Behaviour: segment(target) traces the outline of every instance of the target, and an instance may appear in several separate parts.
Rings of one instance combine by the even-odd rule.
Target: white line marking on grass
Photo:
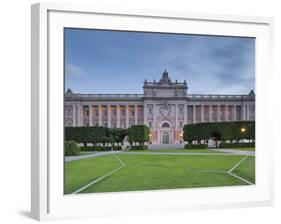
[[[228,172],[230,175],[246,183],[250,185],[253,185],[253,183],[241,177],[230,172]]]
[[[232,167],[228,172],[231,172],[235,169],[243,162],[248,158],[248,155],[245,156],[245,157]]]
[[[93,181],[81,188],[72,193],[72,194],[76,194],[82,191],[92,185],[95,184],[105,178],[109,176],[115,172],[119,170],[125,166],[127,165],[120,159],[120,158],[115,155],[113,155],[121,164],[121,166],[116,169],[114,169],[114,170],[99,178]]]
[[[255,184],[237,175],[232,173],[233,169],[234,170],[246,160],[249,156],[247,154],[246,156],[231,168],[227,173],[232,176],[250,185],[251,185]]]

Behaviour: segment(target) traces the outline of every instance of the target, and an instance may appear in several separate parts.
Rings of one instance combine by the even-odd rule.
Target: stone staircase
[[[154,145],[150,145],[149,144],[148,149],[184,149],[184,145],[182,144],[152,144]]]

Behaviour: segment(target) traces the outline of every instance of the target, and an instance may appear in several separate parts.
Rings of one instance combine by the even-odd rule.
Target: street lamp
[[[246,130],[246,128],[242,127],[241,129],[241,133],[244,134]],[[244,150],[243,137],[245,135],[242,135],[242,149]]]
[[[181,131],[179,135],[181,139],[180,142],[181,143],[182,143],[183,133],[183,131]]]
[[[183,131],[180,132],[180,137],[183,137]]]

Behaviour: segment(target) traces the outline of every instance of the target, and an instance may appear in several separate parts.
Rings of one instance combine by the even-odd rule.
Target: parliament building
[[[203,122],[213,122],[234,121],[255,120],[255,94],[253,90],[248,94],[239,95],[215,94],[189,94],[186,81],[180,82],[171,80],[166,69],[160,80],[149,81],[145,80],[143,86],[143,94],[87,94],[75,93],[69,88],[65,94],[65,126],[103,126],[113,128],[127,128],[132,125],[141,124],[145,124],[151,129],[151,144],[179,144],[183,142],[182,129],[185,124],[189,124]]]

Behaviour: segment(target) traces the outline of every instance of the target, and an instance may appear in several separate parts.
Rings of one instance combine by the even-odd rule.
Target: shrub
[[[184,148],[187,149],[207,149],[208,147],[208,145],[206,144],[185,144]]]
[[[148,146],[144,145],[143,146],[139,145],[138,146],[134,145],[136,146],[131,146],[130,149],[133,150],[147,150],[148,148]]]
[[[123,148],[120,146],[83,146],[82,148],[81,146],[81,151],[111,151],[113,148],[113,151],[121,150]]]
[[[138,142],[139,144],[143,146],[144,144],[144,142],[148,142],[150,138],[149,139],[150,130],[148,126],[144,125],[134,125],[130,127],[128,131],[129,135],[129,140],[131,143],[134,142]]]
[[[219,144],[219,148],[250,148],[255,147],[255,143],[253,142],[251,143],[221,143]]]
[[[183,129],[184,133],[184,140],[187,141],[191,142],[195,140],[199,141],[202,140],[207,140],[211,138],[213,139],[225,141],[223,140],[231,140],[250,139],[254,140],[255,138],[255,122],[253,121],[235,121],[233,122],[208,122],[193,124],[186,124]],[[245,128],[246,131],[243,133],[241,132],[241,128]]]
[[[65,156],[75,156],[79,155],[80,151],[80,147],[78,145],[75,141],[65,141],[65,146],[64,148],[65,152]]]
[[[70,141],[72,140],[85,145],[83,146],[87,146],[87,143],[92,143],[95,145],[98,143],[109,143],[113,144],[122,142],[125,136],[128,135],[128,129],[114,128],[108,128],[100,126],[94,126],[88,127],[65,127],[65,139],[66,141]]]

